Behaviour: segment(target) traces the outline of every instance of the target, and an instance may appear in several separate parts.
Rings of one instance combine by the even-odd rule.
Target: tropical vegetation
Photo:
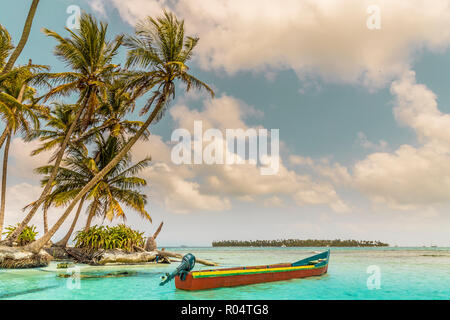
[[[143,247],[145,243],[144,233],[132,229],[122,224],[114,227],[102,226],[94,226],[85,231],[79,231],[75,238],[75,247],[79,248],[96,250],[105,249],[103,250],[121,249],[130,252],[135,251],[135,247]]]
[[[21,233],[19,236],[17,242],[18,240],[19,245],[23,246],[28,244],[36,240],[38,233],[36,230],[36,226],[32,225],[31,226],[27,226]],[[16,230],[17,226],[9,226],[5,228],[6,232],[3,233],[8,236]]]
[[[84,230],[76,232],[76,246],[95,248],[120,248],[131,251],[133,246],[143,246],[143,235],[123,225],[115,227],[91,226],[93,217],[110,220],[121,218],[125,223],[128,212],[125,207],[151,222],[150,214],[146,210],[147,198],[143,191],[147,182],[138,174],[150,164],[150,157],[132,162],[130,151],[137,141],[148,138],[150,126],[160,120],[176,96],[177,91],[204,90],[214,97],[211,87],[190,73],[188,63],[192,58],[199,38],[185,35],[184,21],[180,20],[172,13],[166,11],[157,18],[149,17],[138,23],[133,35],[110,36],[107,23],[97,20],[94,16],[83,13],[80,19],[79,29],[66,29],[64,35],[44,28],[42,32],[56,42],[53,53],[65,66],[65,70],[55,72],[49,66],[34,65],[31,61],[26,65],[15,65],[26,44],[40,0],[32,0],[19,43],[15,47],[9,32],[0,24],[0,119],[4,126],[0,139],[0,147],[4,147],[3,156],[0,210],[0,234],[2,234],[6,204],[6,183],[9,146],[13,136],[17,135],[26,142],[38,141],[39,146],[31,152],[31,156],[50,154],[47,165],[36,169],[37,173],[43,175],[41,182],[42,189],[39,197],[25,208],[26,212],[21,222],[16,227],[9,227],[2,244],[12,246],[18,245],[29,251],[37,253],[48,243],[71,214],[75,211],[71,226],[65,237],[55,244],[65,247],[74,231],[84,209],[87,213]],[[40,208],[43,212],[44,234],[39,239],[30,223]],[[49,208],[64,208],[63,214],[55,219],[57,223],[48,227]],[[121,62],[117,57],[120,50],[126,50],[126,60]],[[135,119],[135,109],[142,119]]]

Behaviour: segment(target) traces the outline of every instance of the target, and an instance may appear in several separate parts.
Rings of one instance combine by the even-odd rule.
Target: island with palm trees
[[[212,244],[213,247],[385,247],[390,245],[380,241],[358,240],[340,240],[342,239],[328,240],[306,239],[305,240],[295,239],[287,239],[283,240],[254,240],[244,241],[234,240],[214,241]]]
[[[53,72],[51,66],[35,64],[31,59],[27,65],[17,65],[16,62],[26,44],[40,0],[33,0],[25,24],[20,42],[14,47],[9,32],[0,24],[0,111],[5,128],[0,137],[0,147],[4,147],[2,173],[0,211],[0,248],[0,268],[20,268],[45,266],[54,258],[69,258],[79,262],[102,264],[109,262],[146,262],[166,260],[180,255],[156,249],[156,238],[163,224],[149,237],[123,224],[112,227],[92,225],[93,217],[99,217],[108,220],[125,219],[127,214],[136,213],[151,223],[151,215],[144,209],[148,198],[141,190],[148,182],[138,174],[152,162],[150,156],[134,162],[129,151],[139,140],[148,138],[149,126],[159,121],[173,100],[179,83],[183,83],[186,91],[194,89],[203,90],[214,98],[214,92],[210,87],[190,73],[187,65],[200,38],[186,35],[183,21],[166,10],[159,18],[148,17],[137,24],[134,35],[119,35],[112,37],[108,32],[108,25],[85,13],[81,14],[79,29],[67,29],[64,35],[45,28],[42,32],[56,42],[53,53],[67,68],[61,72]],[[38,141],[40,146],[31,152],[30,156],[51,153],[48,164],[35,169],[41,176],[41,195],[24,209],[26,213],[21,222],[14,226],[4,226],[9,152],[11,141],[16,135],[27,142]],[[53,226],[49,226],[48,210],[53,207],[64,211]],[[62,239],[52,239],[67,219],[72,219],[71,227]],[[39,235],[30,220],[38,214],[42,214],[44,233]],[[118,50],[123,48],[127,49],[125,61],[117,61]],[[76,230],[76,226],[83,216],[87,217],[82,230]],[[132,115],[136,108],[143,120],[133,120]],[[68,246],[71,236],[75,236],[75,246]]]

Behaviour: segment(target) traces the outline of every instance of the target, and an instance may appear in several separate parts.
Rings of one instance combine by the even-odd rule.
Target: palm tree
[[[19,91],[23,85],[31,83],[39,76],[42,70],[47,70],[48,66],[33,65],[30,59],[29,65],[16,67],[5,75],[0,77],[0,115],[5,123],[5,128],[0,138],[0,147],[2,147],[7,136],[12,129],[15,133],[16,127],[21,123],[26,125],[27,121],[24,122],[23,116],[32,116],[34,123],[38,121],[32,114],[40,108],[41,116],[47,109],[38,105],[34,99],[30,105],[24,105],[18,101]],[[28,133],[29,131],[29,127],[24,127]],[[34,110],[29,109],[34,107]]]
[[[5,66],[1,71],[1,75],[3,75],[10,71],[13,68],[16,61],[20,55],[27,42],[31,29],[36,10],[40,0],[33,0],[31,5],[29,11],[22,33],[21,37],[17,46],[9,58],[8,62]]]
[[[6,143],[4,151],[1,188],[0,213],[0,235],[3,228],[5,206],[6,190],[7,170],[10,144],[12,136],[19,130],[26,134],[33,130],[39,129],[39,119],[38,115],[45,109],[33,103],[35,92],[33,88],[28,86],[28,82],[34,77],[30,63],[28,68],[21,68],[21,71],[14,78],[10,78],[2,82],[0,86],[0,96],[9,98],[7,99],[0,99],[6,108],[10,109],[12,115],[8,120],[5,130],[6,134]],[[32,101],[31,106],[24,103],[25,101]]]
[[[6,61],[11,52],[14,47],[12,44],[10,35],[6,28],[4,27],[0,24],[0,72],[4,68]]]
[[[117,65],[112,64],[112,59],[116,54],[122,42],[122,36],[118,37],[113,41],[108,41],[106,37],[108,25],[102,22],[98,23],[92,15],[83,14],[80,19],[80,29],[75,32],[67,28],[71,38],[64,38],[54,31],[44,29],[45,34],[56,39],[58,43],[55,49],[55,55],[67,64],[73,71],[69,72],[41,74],[41,80],[45,83],[49,82],[55,86],[45,96],[45,100],[57,96],[65,96],[78,92],[79,97],[73,122],[59,148],[48,182],[45,186],[39,198],[34,204],[30,211],[13,233],[8,238],[8,242],[12,243],[29,222],[45,199],[50,190],[65,152],[76,126],[80,125],[79,121],[83,115],[83,129],[87,128],[93,117],[99,104],[99,95],[103,95],[108,85],[107,81],[116,71]]]
[[[50,112],[42,117],[46,121],[44,128],[32,131],[27,135],[26,135],[24,140],[28,142],[38,138],[41,143],[39,147],[31,152],[32,157],[43,152],[55,151],[49,161],[50,162],[54,161],[57,156],[59,147],[63,142],[73,122],[75,114],[76,106],[68,104],[64,104],[59,102],[54,102]],[[73,142],[69,141],[69,145]]]
[[[54,151],[60,145],[61,145],[73,121],[75,108],[73,105],[69,105],[57,102],[54,102],[50,112],[42,117],[46,121],[45,128],[32,131],[30,134],[26,135],[24,140],[28,142],[38,138],[42,143],[39,147],[31,152],[31,155],[34,156],[46,151]],[[51,201],[48,200],[43,203],[43,213],[44,233],[48,232],[48,210],[51,205]],[[55,151],[49,160],[49,162],[54,161],[57,155]],[[36,203],[32,203],[31,205],[25,208],[32,207]]]
[[[132,137],[128,141],[119,153],[83,187],[54,226],[42,237],[25,248],[35,252],[40,250],[60,227],[78,201],[114,168],[128,153],[133,145],[138,141],[153,121],[158,121],[171,101],[175,98],[175,82],[180,81],[186,85],[186,92],[193,88],[207,90],[213,98],[214,94],[210,87],[187,72],[189,70],[186,64],[192,57],[194,49],[198,42],[199,38],[186,36],[184,32],[184,22],[177,19],[173,13],[164,12],[164,16],[154,19],[149,17],[136,27],[136,36],[126,38],[126,45],[131,49],[128,53],[127,66],[139,66],[149,70],[137,72],[130,82],[136,89],[136,97],[149,91],[154,90],[150,98],[142,110],[143,114],[154,108],[139,131]]]
[[[8,31],[0,23],[0,71],[2,71],[5,65],[7,59],[11,52],[14,47],[12,44],[10,35]],[[5,98],[0,91],[0,111],[2,118],[8,121],[12,117],[12,113],[10,108],[5,103]],[[5,127],[5,129],[3,133],[0,138],[0,148],[1,148],[7,136],[8,132]],[[0,78],[0,85],[5,79],[5,75]]]
[[[116,216],[126,220],[126,215],[120,203],[124,204],[138,213],[144,218],[151,221],[151,217],[145,209],[146,195],[139,192],[140,188],[146,185],[145,179],[134,176],[150,164],[150,158],[146,158],[131,166],[131,158],[128,154],[100,181],[82,198],[71,226],[65,237],[55,245],[65,246],[73,232],[77,222],[84,202],[91,201],[88,210],[88,218],[85,228],[89,228],[92,219],[96,214],[112,221]],[[64,167],[60,167],[56,176],[54,189],[48,197],[53,205],[58,206],[65,205],[72,200],[81,189],[105,166],[109,163],[120,150],[121,146],[120,140],[112,136],[105,140],[102,135],[97,135],[95,143],[96,149],[93,153],[95,157],[89,157],[87,148],[70,148],[69,155],[64,161]],[[37,169],[39,173],[48,175],[53,166],[45,166]],[[48,176],[41,182],[45,185],[48,181]]]
[[[96,125],[93,125],[91,129],[85,132],[77,138],[72,141],[75,143],[82,142],[87,143],[91,141],[93,137],[100,133],[106,133],[113,136],[118,137],[125,141],[127,136],[135,135],[144,122],[139,121],[132,121],[125,118],[126,114],[133,112],[135,107],[135,98],[133,95],[131,88],[127,87],[124,78],[128,74],[122,74],[121,76],[111,80],[111,84],[108,88],[105,95],[101,97],[97,114]],[[144,138],[147,138],[148,134],[148,130],[144,134]]]

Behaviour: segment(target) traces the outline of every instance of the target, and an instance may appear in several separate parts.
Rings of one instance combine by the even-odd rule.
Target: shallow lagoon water
[[[56,270],[56,262],[52,262],[48,267],[28,270],[10,270],[0,269],[0,299],[98,299],[102,300],[149,299],[277,299],[359,299],[450,299],[450,248],[331,248],[331,255],[328,273],[322,277],[318,277],[252,285],[232,288],[223,288],[193,292],[177,290],[173,282],[163,287],[159,286],[160,278],[164,273],[173,271],[179,263],[167,265],[120,266],[95,267],[84,265],[77,265],[82,273],[106,273],[116,271],[136,271],[135,276],[116,278],[80,279],[79,286],[70,278],[58,278],[57,273],[65,273],[65,270]],[[185,253],[191,252],[200,258],[218,261],[222,267],[267,264],[283,262],[292,262],[326,249],[322,248],[170,248],[170,251]],[[380,289],[369,289],[367,283],[369,277],[374,275],[366,272],[370,266],[380,271]],[[211,269],[197,264],[196,269]]]

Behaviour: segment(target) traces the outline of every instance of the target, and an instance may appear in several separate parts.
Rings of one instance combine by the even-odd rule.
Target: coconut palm
[[[4,27],[0,24],[0,72],[4,68],[7,59],[14,47],[12,44],[10,35],[6,28]]]
[[[47,112],[47,108],[39,106],[34,100],[30,100],[30,104],[23,104],[18,101],[19,94],[21,87],[25,85],[32,90],[29,86],[40,75],[42,70],[47,70],[48,66],[33,65],[30,60],[29,64],[25,66],[18,66],[6,74],[0,77],[0,115],[5,125],[4,131],[0,137],[0,147],[2,147],[7,136],[11,130],[15,133],[17,128],[25,129],[25,131],[29,133],[30,131],[27,125],[28,122],[23,117],[31,117],[32,121],[37,123],[38,119],[34,114],[40,108],[40,117]]]
[[[99,95],[103,95],[108,85],[108,80],[116,71],[117,65],[112,64],[112,60],[116,54],[122,42],[121,36],[112,41],[107,41],[107,24],[98,21],[91,15],[83,14],[80,19],[80,28],[77,32],[66,28],[70,35],[67,39],[52,30],[44,29],[45,34],[56,39],[58,43],[54,52],[56,56],[73,70],[69,72],[41,74],[42,83],[48,83],[54,86],[45,96],[45,100],[60,96],[65,96],[75,93],[80,95],[76,104],[75,115],[72,123],[64,139],[60,145],[49,179],[40,196],[24,219],[16,229],[7,239],[11,244],[29,222],[45,199],[50,190],[54,179],[72,135],[81,118],[84,130],[91,122],[99,104]]]
[[[31,30],[32,24],[38,4],[39,4],[39,0],[33,0],[31,5],[29,11],[22,33],[21,37],[17,46],[14,50],[10,56],[8,61],[4,67],[4,69],[0,68],[2,76],[12,70],[16,61],[20,55],[24,48],[26,44]]]
[[[34,252],[39,251],[48,241],[63,223],[77,202],[119,163],[128,153],[131,148],[141,137],[151,123],[159,120],[170,103],[175,97],[176,82],[180,81],[186,85],[186,92],[193,88],[204,89],[214,96],[212,89],[207,85],[189,73],[187,65],[200,38],[185,36],[184,29],[184,21],[179,21],[173,13],[164,12],[164,16],[154,19],[149,17],[136,27],[136,35],[126,39],[125,44],[129,47],[127,63],[127,67],[138,66],[146,70],[138,72],[130,80],[130,84],[136,88],[136,97],[152,90],[153,91],[141,113],[151,112],[143,125],[135,135],[129,139],[121,151],[101,170],[83,187],[54,226],[41,238],[25,248]]]
[[[6,28],[4,28],[0,23],[0,71],[2,71],[5,66],[7,59],[14,47],[12,44],[10,35]],[[7,97],[5,97],[3,92],[0,92],[0,114],[3,119],[7,122],[11,120],[12,116],[13,116],[12,111],[8,105],[5,101]],[[5,140],[7,136],[8,131],[6,127],[3,133],[0,138],[0,148],[2,147]],[[0,85],[8,77],[5,75],[0,77]]]
[[[41,129],[35,130],[26,135],[24,140],[28,142],[38,138],[41,143],[39,147],[31,152],[32,157],[44,152],[54,151],[48,162],[54,161],[57,155],[58,146],[61,145],[73,121],[75,109],[73,105],[69,105],[57,102],[54,102],[50,112],[42,117],[45,121],[45,128]],[[44,233],[48,231],[48,210],[51,205],[51,201],[48,200],[43,203],[43,213]],[[36,204],[32,202],[31,206],[27,206],[26,208],[31,207]]]
[[[139,129],[144,123],[140,121],[132,121],[127,119],[126,115],[133,112],[135,107],[135,100],[131,88],[127,87],[123,78],[116,77],[115,79],[111,80],[111,84],[108,88],[105,95],[100,98],[99,108],[98,108],[96,121],[92,128],[73,140],[74,143],[82,142],[89,143],[97,134],[102,133],[118,137],[125,141],[128,136],[136,134]],[[144,138],[147,138],[149,132],[144,132]]]
[[[45,122],[45,127],[32,131],[27,135],[25,137],[25,141],[31,141],[37,138],[41,143],[39,147],[31,152],[32,157],[43,152],[53,151],[53,154],[49,161],[50,162],[54,161],[60,146],[63,142],[73,122],[75,114],[76,107],[72,105],[58,102],[54,102],[49,113],[42,117]],[[76,135],[76,132],[72,133]]]
[[[34,65],[30,62],[28,65],[15,68],[9,73],[14,75],[7,77],[0,82],[0,106],[2,103],[4,110],[8,109],[9,116],[4,117],[5,123],[5,130],[14,134],[20,131],[23,135],[28,135],[35,130],[39,129],[40,118],[44,116],[48,113],[48,108],[37,103],[35,98],[36,90],[31,85],[36,77],[40,76],[41,70],[46,70],[47,66]]]
[[[101,98],[98,114],[99,118],[97,122],[102,123],[98,126],[94,126],[86,133],[80,134],[79,130],[75,130],[73,139],[69,143],[75,148],[83,143],[88,143],[90,139],[100,133],[107,133],[110,135],[120,137],[124,141],[126,135],[131,135],[135,133],[143,123],[139,121],[131,121],[124,118],[128,112],[134,111],[134,103],[130,93],[124,85],[123,81],[115,80],[108,90],[106,96]],[[55,102],[50,113],[44,117],[46,121],[45,128],[34,131],[26,137],[26,141],[30,141],[38,138],[42,143],[39,147],[31,152],[32,157],[46,151],[54,151],[63,141],[69,129],[74,117],[74,106]],[[48,219],[47,214],[50,203],[46,202],[43,207],[44,232],[48,232]],[[57,154],[55,152],[49,160],[53,162]]]
[[[0,211],[0,235],[2,231],[3,226],[5,207],[6,185],[8,161],[10,144],[12,136],[18,131],[28,134],[32,131],[39,128],[39,115],[45,112],[45,108],[34,104],[33,100],[36,90],[28,85],[28,82],[34,77],[31,62],[28,68],[20,68],[21,71],[17,73],[15,77],[7,79],[0,84],[0,97],[1,103],[11,111],[12,115],[8,119],[5,130],[6,134],[6,142],[4,150],[2,173]],[[26,102],[32,102],[28,105]]]
[[[74,230],[80,214],[82,205],[86,200],[91,202],[88,208],[88,216],[86,227],[88,229],[94,216],[100,216],[111,221],[118,216],[126,220],[126,215],[121,203],[134,210],[147,220],[151,221],[151,217],[144,208],[147,202],[145,194],[140,193],[140,189],[146,185],[146,180],[134,176],[150,164],[150,158],[146,158],[133,165],[131,163],[131,158],[128,154],[82,198],[71,226],[65,237],[55,245],[65,246]],[[69,155],[64,161],[64,166],[59,168],[52,193],[47,197],[54,206],[63,206],[70,202],[83,187],[105,166],[109,163],[120,150],[121,146],[120,139],[112,136],[105,140],[103,136],[97,134],[95,142],[96,149],[93,153],[95,157],[89,157],[87,148],[70,148]],[[48,175],[53,166],[45,166],[37,169],[39,173]],[[41,181],[45,185],[48,181],[48,176]]]

